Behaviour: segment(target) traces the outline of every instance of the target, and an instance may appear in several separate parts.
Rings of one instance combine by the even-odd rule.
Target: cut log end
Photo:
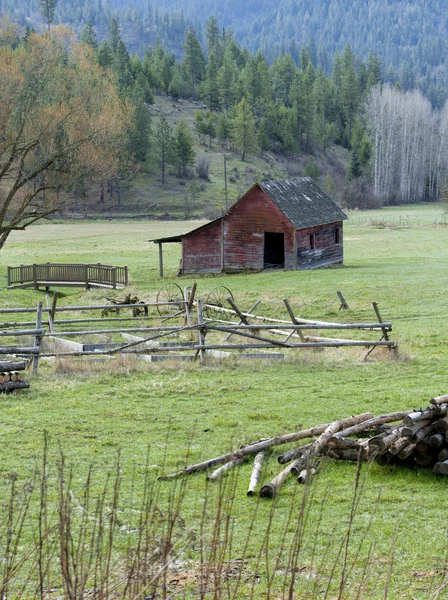
[[[259,495],[260,497],[264,498],[268,498],[272,499],[275,495],[276,489],[276,487],[270,483],[264,485],[260,488]]]

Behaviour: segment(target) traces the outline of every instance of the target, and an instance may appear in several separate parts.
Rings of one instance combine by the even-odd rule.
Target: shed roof
[[[291,222],[297,230],[335,222],[347,219],[346,215],[326,193],[309,177],[301,177],[301,178],[264,182],[258,184]]]

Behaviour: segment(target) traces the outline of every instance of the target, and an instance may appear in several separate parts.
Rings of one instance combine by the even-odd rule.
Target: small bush
[[[210,161],[204,158],[200,158],[202,159],[199,159],[196,167],[196,172],[198,177],[205,180],[209,180],[209,173]]]
[[[373,193],[372,187],[366,179],[362,178],[357,178],[345,186],[343,197],[343,205],[351,209],[367,210],[372,209],[377,209],[383,206],[382,200],[376,197]]]

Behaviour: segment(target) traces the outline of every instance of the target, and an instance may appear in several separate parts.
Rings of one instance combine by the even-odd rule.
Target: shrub
[[[196,172],[198,177],[205,180],[209,180],[209,170],[210,162],[208,159],[202,158],[200,160],[199,158],[196,168]]]

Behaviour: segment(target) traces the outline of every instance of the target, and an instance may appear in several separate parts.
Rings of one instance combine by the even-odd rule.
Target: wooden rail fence
[[[69,286],[89,288],[93,287],[114,289],[128,286],[128,266],[120,267],[100,264],[57,264],[48,262],[43,264],[21,265],[16,267],[8,266],[7,274],[8,278],[8,288],[23,288],[32,287],[36,290],[43,286],[47,289],[58,286],[62,287]]]
[[[39,303],[35,322],[25,321],[0,324],[6,331],[0,331],[0,337],[26,336],[34,341],[30,346],[21,348],[15,345],[0,349],[0,354],[31,355],[36,371],[38,358],[45,356],[77,356],[125,354],[164,354],[184,352],[190,353],[190,358],[223,357],[223,351],[268,350],[280,351],[309,348],[365,347],[368,351],[365,358],[377,347],[385,347],[396,351],[396,342],[388,338],[393,324],[382,320],[377,303],[372,303],[377,321],[357,323],[338,323],[304,319],[295,315],[287,298],[283,301],[289,320],[271,318],[253,313],[259,301],[247,312],[241,311],[232,298],[227,299],[231,309],[204,303],[199,299],[194,299],[196,287],[184,289],[184,300],[120,305],[121,310],[144,306],[155,311],[161,306],[169,307],[173,313],[167,316],[147,313],[141,317],[99,318],[87,314],[80,319],[58,318],[67,311],[79,312],[102,311],[111,305],[87,306],[56,306],[57,296],[53,298],[53,305],[45,308]],[[64,341],[64,348],[40,347],[46,336]],[[103,339],[97,344],[90,342],[85,344],[80,340],[94,336],[115,336],[122,333],[123,340],[109,337],[108,343]],[[29,308],[0,308],[0,315],[35,312]],[[374,338],[367,339],[366,332],[374,333]],[[114,328],[108,324],[115,320],[119,322]],[[78,327],[82,323],[90,323],[90,327]],[[146,319],[155,320],[151,325],[145,323]],[[334,334],[328,333],[323,337],[323,329]],[[126,320],[132,322],[127,325],[121,323]],[[101,327],[100,321],[108,322]],[[255,356],[267,357],[264,353]],[[177,318],[180,324],[173,322]],[[42,328],[48,324],[48,329]]]

